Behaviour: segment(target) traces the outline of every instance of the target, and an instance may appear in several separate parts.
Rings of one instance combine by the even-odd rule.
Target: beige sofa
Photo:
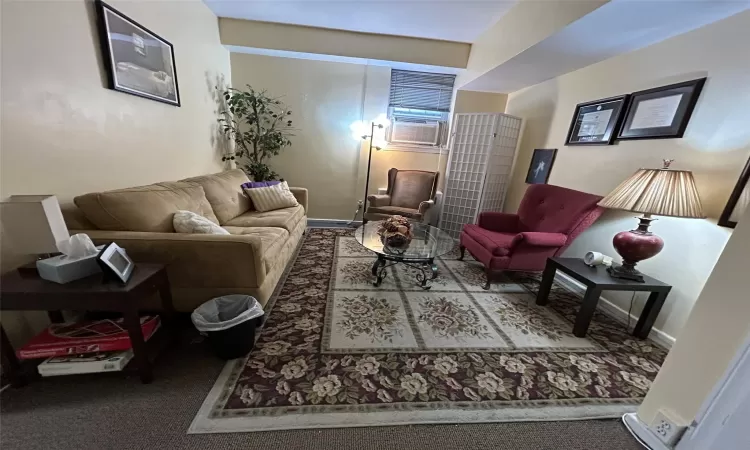
[[[203,302],[215,296],[238,293],[252,295],[265,305],[289,262],[306,228],[307,190],[302,188],[290,188],[300,205],[290,208],[266,212],[255,211],[249,199],[240,187],[242,183],[249,181],[243,171],[238,169],[174,182],[162,182],[151,185],[79,196],[74,199],[75,207],[67,208],[64,213],[71,234],[79,232],[87,233],[97,245],[114,241],[126,250],[134,261],[163,263],[167,265],[175,308],[181,311],[191,311]],[[225,228],[231,235],[177,234],[172,225],[172,215],[179,210],[187,210],[200,214]]]

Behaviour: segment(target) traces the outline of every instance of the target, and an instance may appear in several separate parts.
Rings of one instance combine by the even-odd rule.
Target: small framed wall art
[[[578,104],[575,109],[574,115],[567,136],[566,145],[607,145],[612,144],[620,124],[623,111],[630,95],[624,95]]]
[[[531,184],[546,184],[549,178],[552,166],[554,163],[557,149],[535,149],[532,158],[526,177],[526,183]]]
[[[637,139],[682,138],[705,82],[706,78],[702,78],[689,81],[636,92],[631,94],[626,111],[624,120],[617,137],[618,140]]]
[[[750,206],[750,158],[744,168],[735,187],[732,192],[726,205],[719,219],[718,224],[725,227],[735,228],[741,216]]]
[[[111,89],[170,104],[180,107],[180,99],[175,64],[173,45],[102,1],[97,1],[98,20],[102,51]]]

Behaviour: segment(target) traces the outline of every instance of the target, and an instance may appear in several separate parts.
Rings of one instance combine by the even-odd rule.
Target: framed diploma
[[[748,160],[733,191],[732,192],[726,205],[718,221],[718,225],[726,227],[735,228],[741,216],[750,206],[750,160]]]
[[[625,106],[629,97],[628,95],[621,96],[577,104],[566,140],[566,145],[608,145],[613,143],[622,115]]]
[[[617,136],[617,140],[637,139],[682,138],[706,79],[702,78],[685,82],[632,93],[626,109],[624,120]]]

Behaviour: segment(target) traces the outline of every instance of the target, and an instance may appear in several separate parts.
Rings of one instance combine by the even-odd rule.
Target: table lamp
[[[56,245],[58,241],[66,240],[70,237],[57,199],[52,195],[14,195],[4,202],[0,203],[0,220],[3,230],[3,238],[9,241],[14,251],[23,254],[32,254],[42,257],[48,257],[53,253],[59,252]]]
[[[693,218],[705,218],[693,176],[691,171],[673,170],[669,168],[673,160],[665,160],[662,169],[640,169],[616,188],[598,203],[602,207],[643,213],[637,229],[621,232],[614,236],[613,244],[623,261],[622,265],[608,268],[609,274],[613,277],[643,282],[643,276],[635,267],[638,262],[655,256],[662,250],[664,243],[662,239],[649,231],[649,224],[655,220],[652,215]]]

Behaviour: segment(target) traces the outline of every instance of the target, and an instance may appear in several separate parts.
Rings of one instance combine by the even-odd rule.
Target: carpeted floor
[[[387,449],[394,448],[414,450],[450,447],[457,450],[479,449],[590,450],[598,449],[637,450],[641,448],[625,429],[619,420],[415,426],[276,431],[270,432],[187,435],[186,430],[225,362],[213,357],[202,343],[191,343],[191,336],[186,336],[180,347],[157,362],[154,383],[144,386],[134,377],[127,378],[119,374],[92,376],[61,377],[37,381],[22,389],[7,389],[0,396],[0,442],[3,449],[113,449],[117,448],[252,449],[292,450]]]

